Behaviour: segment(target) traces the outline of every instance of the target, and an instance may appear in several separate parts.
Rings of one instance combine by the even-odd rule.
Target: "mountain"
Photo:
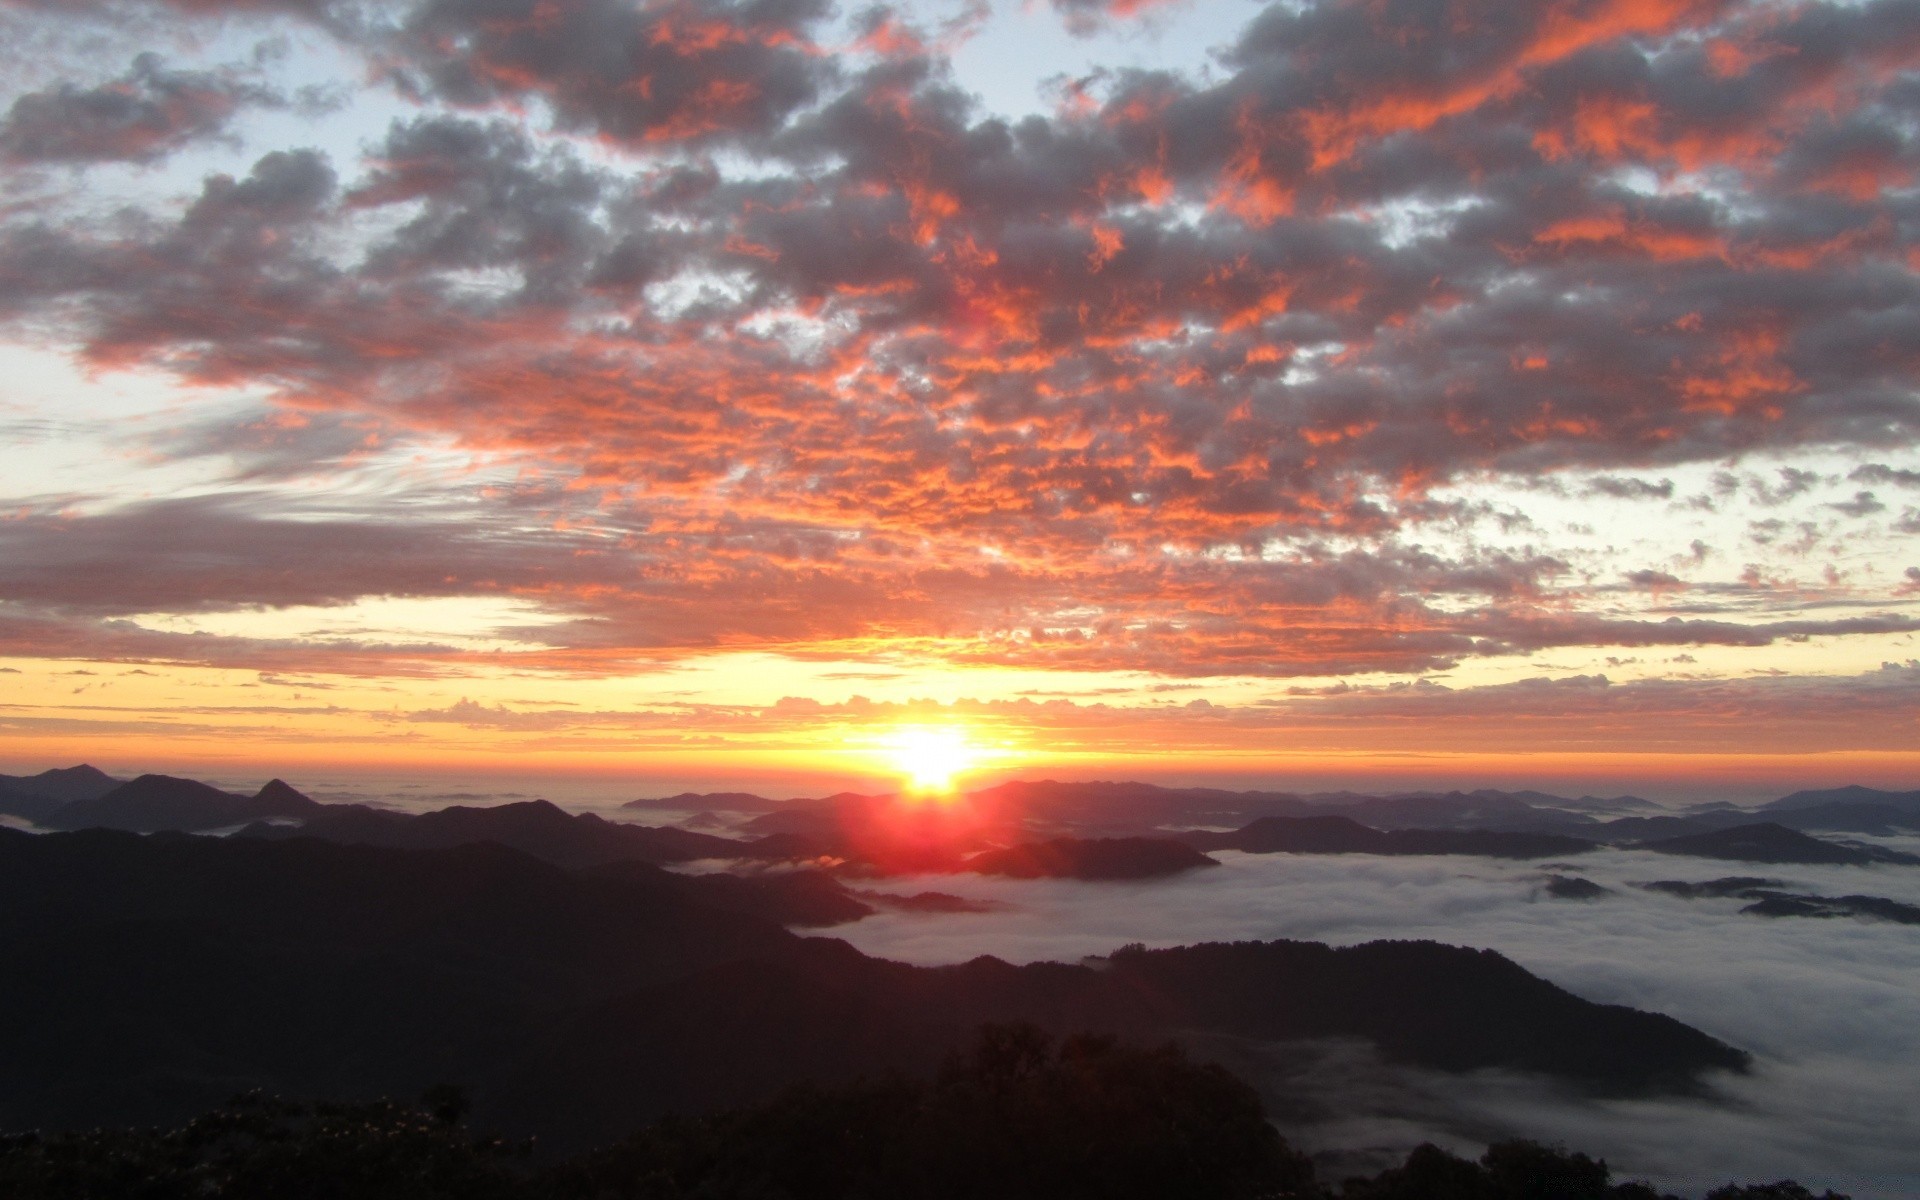
[[[240,837],[274,839],[309,837],[350,844],[425,849],[489,842],[511,847],[561,867],[576,868],[628,860],[655,863],[742,857],[749,851],[745,843],[687,830],[619,824],[591,814],[571,814],[542,799],[483,808],[455,806],[415,816],[361,806],[330,806],[297,827],[259,823],[240,831]]]
[[[461,1200],[607,1200],[611,1197],[822,1200],[897,1196],[923,1200],[1280,1200],[1287,1197],[1361,1200],[1680,1200],[1638,1180],[1615,1184],[1606,1160],[1525,1140],[1494,1141],[1476,1163],[1426,1143],[1371,1177],[1346,1172],[1337,1190],[1275,1130],[1258,1090],[1215,1064],[1190,1060],[1177,1044],[1146,1048],[1108,1037],[1075,1036],[1055,1041],[1036,1028],[1019,1024],[988,1027],[930,1078],[899,1077],[797,1089],[762,1104],[657,1122],[608,1145],[559,1161],[529,1153],[535,1147],[472,1129],[460,1089],[436,1086],[416,1102],[304,1102],[250,1092],[172,1128],[98,1128],[0,1138],[0,1195],[120,1200],[191,1196],[211,1200],[269,1197],[457,1198]],[[1726,1185],[1707,1193],[1707,1200],[1816,1200],[1813,1193],[1790,1179],[1755,1186]],[[1827,1190],[1818,1200],[1850,1200]]]
[[[1710,831],[1768,819],[1795,829],[1878,834],[1920,829],[1920,792],[1888,792],[1858,786],[1792,793],[1753,810],[1716,801],[1675,811],[1633,795],[1570,798],[1537,791],[1488,789],[1391,793],[1252,791],[1165,787],[1138,781],[1011,781],[963,794],[961,804],[1010,835],[1149,836],[1167,829],[1201,825],[1239,826],[1263,817],[1343,816],[1374,829],[1470,830],[1554,834],[1614,842]],[[627,807],[682,812],[755,814],[750,832],[797,834],[825,842],[841,839],[850,820],[858,826],[861,811],[897,804],[897,797],[849,794],[785,802],[734,791],[631,801]]]
[[[1158,1041],[1184,1029],[1251,1039],[1365,1038],[1391,1059],[1446,1070],[1513,1068],[1612,1092],[1686,1088],[1706,1070],[1744,1068],[1746,1055],[1670,1018],[1581,1000],[1494,953],[1410,941],[1341,948],[1285,941],[1114,953],[1104,964],[1014,966],[988,957],[955,967],[919,968],[870,958],[835,940],[800,937],[740,907],[731,883],[686,878],[637,862],[572,873],[497,844],[420,851],[344,845],[308,838],[280,841],[94,831],[39,835],[0,833],[0,1129],[173,1121],[252,1087],[313,1096],[415,1095],[438,1081],[470,1085],[478,1119],[561,1151],[601,1143],[667,1111],[693,1112],[763,1099],[794,1083],[928,1071],[986,1021],[1028,1020],[1052,1032],[1106,1032]]]
[[[1698,883],[1679,881],[1656,881],[1638,885],[1648,890],[1678,896],[1685,899],[1716,898],[1738,898],[1754,902],[1742,908],[1741,913],[1768,917],[1800,917],[1821,918],[1860,917],[1920,926],[1920,907],[1880,897],[1853,894],[1837,897],[1784,891],[1780,881],[1748,877],[1729,877]]]
[[[326,808],[276,778],[251,797],[229,793],[197,781],[149,773],[92,798],[72,801],[55,811],[46,823],[61,829],[101,828],[140,832],[208,830],[275,818],[304,818],[320,813]]]
[[[663,881],[654,867],[629,859],[592,868],[585,873],[593,878],[623,881],[626,885],[653,888],[665,886],[681,896],[708,908],[743,914],[786,927],[821,928],[857,921],[878,911],[868,900],[886,904],[895,898],[854,892],[828,873],[817,870],[768,871],[743,877],[722,873],[672,876]],[[916,901],[908,899],[904,907],[913,907]],[[943,899],[963,904],[955,896]]]
[[[1668,854],[1763,863],[1866,865],[1877,863],[1920,865],[1920,857],[1875,847],[1848,846],[1818,839],[1773,822],[1739,825],[1731,828],[1639,843],[1637,848]]]
[[[1181,842],[1162,838],[1136,838],[1082,839],[1060,838],[976,854],[964,862],[966,870],[978,873],[1029,879],[1042,877],[1110,881],[1159,878],[1201,867],[1219,866],[1217,861]]]
[[[659,798],[639,798],[624,803],[621,808],[633,810],[660,810],[702,813],[730,812],[735,813],[762,813],[779,811],[786,806],[785,802],[740,792],[720,792],[716,793],[685,793]]]
[[[1630,816],[1604,822],[1594,828],[1592,835],[1609,844],[1623,844],[1709,832],[1722,826],[1705,817],[1650,816]],[[1750,819],[1746,814],[1739,814],[1734,823]]]
[[[1797,791],[1760,806],[1762,810],[1770,813],[1838,804],[1870,804],[1890,807],[1911,815],[1920,815],[1920,790],[1898,792],[1881,790],[1854,785],[1839,788]]]
[[[1891,803],[1851,800],[1765,810],[1768,819],[1794,829],[1884,835],[1905,831],[1920,830],[1920,807],[1907,808]]]
[[[1073,782],[1042,780],[1009,782],[966,794],[968,802],[987,805],[1002,813],[1049,826],[1071,827],[1086,831],[1144,831],[1171,824],[1221,823],[1262,815],[1290,815],[1314,811],[1309,800],[1289,792],[1237,791],[1208,788],[1169,788],[1147,783],[1111,781]]]
[[[1548,896],[1557,899],[1586,901],[1600,899],[1612,894],[1612,890],[1582,877],[1555,874],[1549,877],[1543,889]]]
[[[122,782],[90,765],[84,764],[73,767],[51,769],[32,776],[0,776],[0,785],[25,794],[43,796],[63,803],[93,799],[110,791]]]
[[[1508,858],[1526,858],[1580,854],[1597,848],[1594,841],[1551,834],[1468,830],[1376,830],[1341,815],[1298,818],[1267,817],[1229,833],[1193,831],[1179,835],[1181,841],[1200,850],[1231,849],[1251,853],[1426,855],[1471,855]]]
[[[77,801],[94,799],[120,785],[120,781],[89,765],[83,764],[75,767],[50,769],[31,776],[0,775],[0,814],[17,816],[41,825],[64,805]]]
[[[8,777],[0,780],[0,815],[20,818],[38,825],[43,824],[66,803],[42,794],[21,790]]]

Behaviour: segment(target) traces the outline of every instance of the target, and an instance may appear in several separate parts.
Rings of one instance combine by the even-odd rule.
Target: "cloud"
[[[1920,1059],[1919,1008],[1909,983],[1920,965],[1912,940],[1894,923],[1770,920],[1739,914],[1737,902],[1687,902],[1646,892],[1632,884],[1660,878],[1707,878],[1699,864],[1626,850],[1582,855],[1579,873],[1615,891],[1597,903],[1556,902],[1541,891],[1548,874],[1535,865],[1452,859],[1224,855],[1222,870],[1143,885],[1093,885],[1064,881],[1013,883],[971,876],[942,877],[925,885],[997,905],[988,913],[939,916],[884,913],[834,931],[869,953],[917,963],[961,962],[986,952],[1014,961],[1072,961],[1135,941],[1154,946],[1217,940],[1287,937],[1351,944],[1378,938],[1421,937],[1495,949],[1585,998],[1667,1013],[1757,1054],[1752,1077],[1717,1079],[1712,1097],[1594,1101],[1533,1081],[1495,1075],[1444,1078],[1385,1067],[1357,1048],[1280,1047],[1234,1059],[1237,1069],[1261,1072],[1280,1099],[1288,1135],[1318,1149],[1405,1148],[1428,1138],[1476,1150],[1488,1140],[1517,1135],[1562,1142],[1606,1158],[1616,1173],[1695,1193],[1728,1181],[1793,1177],[1817,1187],[1846,1187],[1856,1196],[1903,1196],[1919,1168],[1905,1125],[1904,1093]],[[1795,886],[1920,899],[1920,875],[1893,869],[1791,868]]]
[[[158,159],[186,145],[220,136],[236,113],[245,106],[284,106],[276,92],[227,74],[168,70],[160,56],[148,51],[135,57],[125,75],[88,89],[70,82],[16,97],[0,126],[0,159],[13,164],[41,163],[146,162]]]
[[[1157,8],[1172,5],[1180,0],[1050,0],[1053,9],[1061,18],[1068,31],[1079,37],[1088,37],[1113,24],[1146,17]]]
[[[765,136],[816,95],[831,71],[831,61],[814,52],[810,27],[827,14],[821,0],[693,0],[643,7],[603,0],[552,7],[529,0],[496,0],[480,5],[441,0],[412,5],[388,47],[396,79],[405,90],[469,106],[539,97],[550,103],[561,124],[628,145],[675,144]]]
[[[1905,487],[1920,487],[1920,471],[1891,467],[1881,464],[1868,464],[1858,468],[1849,475],[1849,479],[1858,482],[1867,482]]]
[[[0,320],[10,334],[101,371],[151,372],[249,397],[244,412],[196,410],[142,445],[165,460],[225,458],[249,499],[128,499],[55,518],[59,497],[0,527],[9,597],[62,654],[147,636],[98,624],[145,611],[341,603],[363,596],[516,595],[547,609],[540,663],[581,672],[732,647],[855,659],[885,646],[922,661],[1198,676],[1412,673],[1565,647],[1771,645],[1786,639],[1901,636],[1916,622],[1900,585],[1786,586],[1797,563],[1886,502],[1837,483],[1908,487],[1899,458],[1920,431],[1912,204],[1895,182],[1910,162],[1915,34],[1899,0],[1776,10],[1714,0],[1509,6],[1497,19],[1415,3],[1276,6],[1258,13],[1205,77],[1130,68],[1093,73],[1053,112],[1012,119],[986,111],[959,82],[948,36],[918,36],[886,9],[859,18],[847,49],[815,0],[454,4],[192,4],[165,9],[194,30],[224,14],[329,40],[409,105],[354,152],[280,145],[166,199],[138,193],[116,210],[74,194],[0,216]],[[141,59],[115,84],[55,83],[18,100],[8,130],[52,104],[123,115],[43,122],[67,150],[137,160],[217,135],[253,96],[231,78]],[[1611,528],[1676,497],[1748,515],[1764,599],[1656,549],[1588,546],[1549,510],[1555,497]],[[304,513],[280,489],[412,461],[485,464],[489,487],[413,473],[405,500]],[[1543,507],[1487,501],[1494,488],[1528,489]]]

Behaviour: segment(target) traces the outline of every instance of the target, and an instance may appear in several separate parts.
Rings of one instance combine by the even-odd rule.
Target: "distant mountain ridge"
[[[920,968],[869,958],[838,940],[799,938],[741,903],[740,882],[691,879],[635,862],[570,872],[496,844],[427,850],[107,831],[37,835],[0,833],[0,1129],[170,1121],[252,1087],[319,1095],[413,1094],[449,1078],[470,1084],[481,1120],[561,1147],[591,1145],[670,1109],[684,1112],[763,1098],[795,1082],[928,1070],[984,1021],[1028,1020],[1056,1032],[1090,1030],[1159,1040],[1185,1029],[1250,1039],[1366,1038],[1390,1059],[1450,1071],[1501,1068],[1542,1073],[1611,1093],[1694,1088],[1705,1071],[1745,1069],[1747,1055],[1669,1017],[1581,1000],[1495,953],[1412,941],[1337,948],[1293,941],[1115,952],[1104,964],[1014,966],[988,957],[954,967]]]
[[[39,824],[66,805],[78,801],[94,799],[120,785],[120,781],[89,765],[83,764],[74,767],[50,769],[31,776],[0,775],[0,813],[19,817]]]
[[[503,844],[568,869],[625,861],[660,863],[747,856],[752,848],[739,841],[686,830],[612,823],[592,814],[571,814],[542,799],[489,807],[454,806],[422,814],[406,814],[358,805],[326,807],[297,826],[257,823],[240,830],[238,836],[261,839],[318,838],[336,842],[396,848],[433,849],[485,842]]]
[[[96,796],[72,801],[51,814],[45,823],[63,829],[107,828],[132,832],[195,831],[219,828],[275,818],[301,819],[320,815],[327,807],[303,795],[279,779],[272,780],[251,797],[233,794],[194,780],[149,773]]]
[[[1400,855],[1473,855],[1507,858],[1528,858],[1578,854],[1597,849],[1597,842],[1553,834],[1473,830],[1376,830],[1342,815],[1294,818],[1264,817],[1232,833],[1192,831],[1179,835],[1182,841],[1201,850],[1232,849],[1250,853],[1367,854]]]
[[[1920,830],[1920,792],[1891,792],[1857,786],[1798,792],[1750,809],[1718,803],[1674,810],[1636,796],[1570,798],[1532,790],[1421,791],[1385,794],[1175,788],[1140,782],[1011,781],[965,793],[965,801],[992,812],[1037,815],[1053,833],[1131,835],[1204,825],[1240,826],[1262,817],[1342,816],[1375,829],[1467,829],[1497,832],[1554,833],[1612,843],[1711,830],[1769,820],[1804,831],[1880,834]],[[634,800],[626,808],[756,815],[745,827],[750,832],[820,834],[849,808],[885,798],[850,793],[785,801],[734,792]]]
[[[977,854],[965,861],[967,871],[1020,878],[1052,877],[1091,880],[1136,880],[1165,877],[1198,868],[1219,866],[1218,861],[1181,842],[1172,839],[1140,838],[1070,839],[1060,838]]]
[[[306,836],[367,845],[430,848],[493,840],[570,868],[628,860],[663,863],[701,859],[836,860],[875,875],[964,871],[1024,860],[1022,870],[1084,878],[1141,877],[1183,869],[1163,850],[1142,850],[1127,870],[1077,863],[1092,842],[1132,839],[1174,840],[1196,851],[1461,855],[1518,858],[1575,855],[1606,843],[1720,857],[1744,835],[1730,832],[1763,823],[1780,828],[1772,848],[1742,852],[1803,855],[1754,861],[1905,863],[1918,860],[1879,848],[1783,838],[1786,831],[1850,832],[1880,835],[1920,829],[1920,792],[1883,792],[1855,786],[1790,794],[1756,810],[1717,804],[1664,813],[1636,797],[1566,799],[1539,792],[1465,791],[1396,794],[1245,792],[1121,782],[1012,782],[968,793],[955,803],[903,805],[896,796],[850,793],[782,802],[739,792],[697,793],[629,802],[624,809],[695,814],[683,827],[634,825],[565,811],[544,800],[409,813],[360,805],[321,805],[278,778],[246,797],[188,779],[149,774],[124,783],[86,766],[0,779],[0,810],[49,829],[114,828],[140,832],[240,829],[244,837],[272,839]],[[1190,826],[1225,822],[1235,809],[1259,813],[1225,833]],[[1031,847],[1052,840],[1073,851],[1035,856]],[[1622,805],[1638,814],[1600,820],[1608,805]],[[1164,860],[1148,870],[1141,854]]]
[[[1920,865],[1920,857],[1878,847],[1844,845],[1825,841],[1770,821],[1640,843],[1638,848],[1663,853],[1759,863],[1863,866],[1879,863],[1899,865]]]

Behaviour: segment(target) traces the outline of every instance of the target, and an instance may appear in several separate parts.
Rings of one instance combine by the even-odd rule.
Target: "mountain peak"
[[[324,807],[277,777],[264,784],[254,796],[253,801],[262,816],[304,816]]]

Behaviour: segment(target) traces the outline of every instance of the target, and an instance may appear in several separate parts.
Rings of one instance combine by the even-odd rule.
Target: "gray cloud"
[[[1901,633],[1913,627],[1899,593],[1851,598],[1878,613],[1755,610],[1695,572],[1676,622],[1602,612],[1594,579],[1641,571],[1648,604],[1673,600],[1654,558],[1590,567],[1551,545],[1483,545],[1473,527],[1545,539],[1534,515],[1451,501],[1441,489],[1589,472],[1578,498],[1599,507],[1673,498],[1678,467],[1832,447],[1881,456],[1913,445],[1920,300],[1905,193],[1856,181],[1904,169],[1912,88],[1892,63],[1913,44],[1911,4],[1815,5],[1767,20],[1742,6],[1645,6],[1610,22],[1541,1],[1489,22],[1456,21],[1427,4],[1278,6],[1255,17],[1209,79],[1124,70],[1082,81],[1078,106],[1016,120],[985,113],[957,84],[940,48],[867,15],[860,55],[828,53],[813,0],[542,8],[528,0],[182,8],[315,22],[422,104],[352,162],[281,148],[179,200],[103,215],[81,205],[9,213],[0,226],[0,320],[94,369],[143,368],[266,394],[281,413],[153,442],[167,454],[226,454],[253,485],[339,469],[361,434],[390,450],[420,442],[508,461],[535,484],[490,496],[439,585],[403,567],[394,586],[416,595],[535,587],[566,622],[549,630],[584,655],[890,635],[956,640],[968,660],[1203,675],[1435,670],[1475,657],[1578,645],[1765,645],[1783,638]],[[1713,505],[1778,507],[1751,531],[1770,556],[1805,556],[1841,537],[1831,513],[1871,515],[1862,492],[1807,521],[1830,477],[1793,464],[1766,476],[1732,468]],[[215,607],[378,587],[354,555],[280,574],[270,539],[235,535],[257,564],[145,591]],[[15,571],[26,596],[76,606],[85,563],[54,548]],[[606,531],[576,567],[523,546],[527,514]],[[424,540],[400,518],[357,512],[373,562]],[[1729,183],[1653,194],[1622,181],[1679,170]],[[1905,487],[1906,469],[1872,464],[1855,482]],[[581,141],[524,119],[531,104]]]
[[[18,97],[0,123],[0,158],[13,163],[85,163],[109,161],[148,162],[189,144],[218,137],[241,108],[251,105],[281,106],[286,102],[273,90],[220,73],[168,70],[160,56],[149,51],[136,56],[125,75],[89,89],[69,82]]]

